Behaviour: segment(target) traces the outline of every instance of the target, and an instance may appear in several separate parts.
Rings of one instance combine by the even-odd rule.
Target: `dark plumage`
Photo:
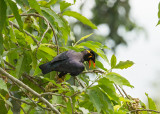
[[[65,75],[65,74],[70,73],[71,76],[76,76],[80,74],[84,69],[84,64],[83,66],[84,61],[88,61],[89,63],[89,68],[91,64],[91,60],[94,64],[95,67],[95,55],[93,51],[87,50],[80,52],[76,52],[72,50],[70,50],[65,52],[64,52],[58,55],[51,61],[41,65],[39,67],[42,71],[43,74],[46,74],[52,71],[56,71],[60,72],[59,77],[60,78]]]

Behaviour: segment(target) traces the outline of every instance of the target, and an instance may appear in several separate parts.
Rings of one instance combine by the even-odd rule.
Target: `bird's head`
[[[95,53],[91,50],[86,50],[85,53],[84,57],[84,61],[88,61],[89,65],[89,69],[91,65],[91,62],[93,62],[93,64],[94,68],[95,66]]]

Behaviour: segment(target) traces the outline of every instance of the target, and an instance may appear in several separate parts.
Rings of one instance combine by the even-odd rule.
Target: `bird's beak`
[[[90,59],[89,62],[89,69],[91,66],[91,60],[93,63],[94,69],[95,67],[95,62],[94,61]]]

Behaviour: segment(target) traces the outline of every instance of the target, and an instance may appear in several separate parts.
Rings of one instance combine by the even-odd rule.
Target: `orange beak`
[[[89,62],[89,69],[91,66],[91,60],[93,63],[94,69],[95,67],[95,62],[94,61],[90,59]]]

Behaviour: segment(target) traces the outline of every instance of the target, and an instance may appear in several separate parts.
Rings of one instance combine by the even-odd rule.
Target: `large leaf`
[[[126,60],[128,61],[121,61],[113,68],[118,69],[127,69],[127,68],[132,66],[134,63],[132,61]]]
[[[22,54],[18,60],[16,67],[16,75],[19,79],[23,73],[29,73],[29,72],[31,68],[31,66],[30,66],[32,59],[31,61],[31,57],[29,53],[30,52],[25,51],[23,54],[23,56]]]
[[[113,53],[111,60],[111,68],[114,68],[116,65],[117,60],[115,55]]]
[[[4,0],[0,0],[0,35],[3,29],[4,24],[6,20],[6,11],[7,7],[5,1]],[[1,41],[1,40],[0,39],[0,41]]]
[[[41,50],[45,52],[54,57],[54,55],[55,57],[57,53],[52,49],[46,46],[41,46],[40,45],[39,50]]]
[[[7,0],[10,7],[16,19],[21,30],[23,30],[23,23],[21,19],[21,17],[19,13],[18,8],[16,4],[16,3],[11,0]]]
[[[100,61],[96,60],[95,62],[96,66],[97,67],[105,71],[108,71],[103,65]]]
[[[117,101],[115,102],[120,102],[118,96],[116,95],[116,91],[114,87],[113,82],[112,82],[108,79],[104,77],[99,80],[98,81],[98,86],[109,95],[112,99],[113,100]]]
[[[5,105],[5,101],[0,97],[0,102],[1,100],[0,105],[0,110],[1,108],[0,113],[1,114],[7,114],[8,111],[7,110]]]
[[[7,86],[5,82],[4,81],[0,79],[0,86],[1,84],[0,89],[6,90],[4,91],[8,92]]]
[[[0,0],[0,56],[3,52],[3,39],[2,32],[3,28],[6,18],[6,11],[7,7],[5,1],[4,0]]]
[[[40,7],[36,0],[28,0],[29,4],[31,7],[31,8],[35,9],[38,13],[42,14],[41,11]]]
[[[116,84],[122,87],[124,85],[129,87],[133,87],[129,82],[129,81],[120,75],[116,73],[112,72],[111,72],[107,74],[106,77],[107,78],[111,81],[112,81]]]
[[[149,109],[153,110],[157,110],[155,102],[149,97],[147,93],[145,93],[148,99],[148,103]],[[152,112],[152,114],[156,114],[156,112]]]
[[[82,23],[87,25],[91,27],[93,29],[97,29],[96,25],[91,22],[90,20],[78,13],[73,11],[66,11],[62,13],[64,14],[63,15],[71,16],[82,22]]]
[[[102,92],[99,88],[100,87],[94,86],[96,87],[93,87],[87,90],[87,94],[89,95],[90,100],[93,104],[97,110],[99,114],[102,110],[102,112],[110,113],[113,113],[113,107],[111,101],[106,94]]]
[[[63,11],[64,10],[70,6],[72,5],[72,4],[65,1],[61,1],[60,4],[60,9],[62,13]]]
[[[105,54],[101,49],[107,48],[107,46],[105,46],[98,42],[90,41],[86,41],[88,42],[83,42],[76,46],[84,46],[89,48],[99,55],[101,57],[107,62],[109,63],[107,56]]]

